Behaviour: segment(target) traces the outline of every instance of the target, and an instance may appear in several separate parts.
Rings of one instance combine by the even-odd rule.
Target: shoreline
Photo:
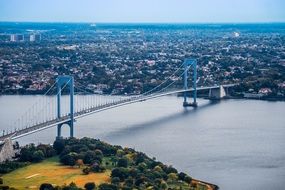
[[[219,190],[219,186],[208,182],[203,181],[196,179],[193,178],[192,181],[192,183],[197,184],[205,185],[208,189],[209,190]]]
[[[285,101],[285,97],[269,97],[253,98],[255,97],[249,98],[237,96],[227,96],[221,99],[232,99],[255,100],[268,101],[279,102],[283,102]],[[0,94],[0,98],[2,96],[41,96],[45,94],[39,93],[24,93],[26,94],[20,93],[6,93],[4,94]],[[207,96],[209,95],[199,95],[196,97],[212,100],[219,100],[217,99],[212,99]],[[117,94],[113,96],[135,96],[133,95],[129,95]],[[92,94],[95,95],[108,96],[108,94]],[[45,95],[48,96],[54,96],[57,94],[52,94],[50,95]],[[184,95],[178,94],[177,97],[181,97]],[[83,95],[90,95],[88,94],[80,94]]]

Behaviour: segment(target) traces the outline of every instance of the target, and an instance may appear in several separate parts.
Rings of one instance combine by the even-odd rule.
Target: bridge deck
[[[84,117],[88,115],[114,108],[138,102],[146,101],[146,100],[158,98],[164,96],[181,93],[186,92],[190,92],[194,90],[192,87],[191,89],[183,90],[176,90],[168,92],[161,93],[148,95],[133,97],[132,97],[128,99],[118,101],[113,103],[109,103],[101,106],[92,107],[79,112],[74,113],[74,119],[76,119]],[[65,115],[60,118],[47,121],[33,126],[22,129],[19,130],[0,137],[0,141],[2,141],[7,138],[11,138],[12,140],[17,139],[30,134],[52,127],[56,126],[56,125],[65,123],[69,121],[70,119],[68,115]],[[197,91],[203,90],[214,89],[220,88],[220,86],[215,85],[217,86],[205,87],[199,87],[198,86]],[[235,86],[235,84],[232,84],[228,85],[223,85],[223,87],[230,87]]]

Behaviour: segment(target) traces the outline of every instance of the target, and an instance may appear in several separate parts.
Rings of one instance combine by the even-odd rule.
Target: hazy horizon
[[[212,25],[219,24],[228,25],[226,24],[233,25],[231,24],[236,25],[250,24],[248,25],[255,24],[285,24],[285,21],[283,21],[277,22],[279,21],[273,22],[275,21],[269,22],[271,21],[267,22],[94,22],[76,21],[0,21],[0,23],[42,23],[53,24],[51,23],[58,24],[102,24],[119,24],[117,25],[124,24],[131,24],[129,25],[136,24],[140,24],[145,25],[143,24],[150,25],[154,25],[158,24],[165,25],[201,25],[207,24]]]
[[[281,0],[253,0],[249,1],[245,0],[236,1],[222,0],[213,1],[209,0],[158,0],[154,1],[150,0],[107,0],[103,1],[97,0],[86,0],[82,1],[70,0],[63,0],[59,1],[53,0],[48,1],[34,0],[25,1],[17,0],[2,0],[0,4],[0,22],[36,22],[69,23],[109,23],[113,24],[120,23],[145,23],[149,24],[153,23],[162,24],[164,23],[169,24],[191,24],[234,23],[285,23],[285,11],[283,10],[285,6],[285,1]]]

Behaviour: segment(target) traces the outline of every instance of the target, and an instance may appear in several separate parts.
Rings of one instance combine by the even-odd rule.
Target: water
[[[78,120],[75,131],[77,137],[87,136],[101,139],[113,144],[131,147],[148,154],[167,164],[171,164],[178,169],[187,173],[196,178],[217,184],[223,190],[252,190],[285,189],[285,183],[285,102],[273,102],[249,100],[230,100],[212,103],[207,100],[199,99],[199,107],[195,109],[185,109],[181,107],[182,99],[170,96],[118,108],[95,114]],[[15,117],[21,114],[26,107],[35,100],[35,96],[0,96],[0,131]],[[56,129],[52,128],[20,139],[21,144],[34,142],[51,143],[56,135]],[[64,127],[63,135],[68,135],[68,127]]]

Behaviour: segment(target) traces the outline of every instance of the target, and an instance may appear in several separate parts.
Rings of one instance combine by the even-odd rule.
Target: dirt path
[[[37,173],[38,174],[34,174],[25,178],[25,179],[29,179],[36,176],[41,175]]]

